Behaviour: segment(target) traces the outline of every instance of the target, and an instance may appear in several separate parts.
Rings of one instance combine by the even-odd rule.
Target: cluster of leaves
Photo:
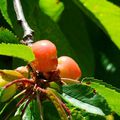
[[[119,61],[120,55],[119,48],[120,50],[120,40],[119,42],[120,34],[119,35],[120,27],[120,15],[119,0],[113,1],[115,0],[88,0],[74,0],[70,1],[66,0],[58,1],[60,0],[53,0],[51,3],[51,0],[21,0],[24,13],[26,19],[28,23],[35,32],[34,36],[34,40],[47,39],[51,40],[56,44],[58,51],[58,56],[63,55],[67,55],[73,57],[79,64],[81,68],[83,73],[83,77],[88,76],[93,76],[104,79],[112,85],[108,85],[108,84],[98,80],[91,78],[83,78],[81,83],[77,84],[73,84],[62,86],[62,90],[58,95],[64,102],[71,111],[72,119],[79,120],[99,120],[97,119],[103,120],[105,119],[110,120],[114,120],[113,115],[117,119],[119,119],[120,113],[120,94],[119,90],[111,86],[113,85],[119,87],[120,83],[119,81],[120,75],[120,65]],[[19,66],[24,65],[34,59],[34,55],[29,47],[19,44],[19,42],[22,38],[23,34],[23,30],[17,20],[13,5],[13,0],[0,0],[0,69],[13,69]],[[8,106],[8,102],[2,103],[0,101],[0,119],[4,119],[4,116],[10,117],[11,116],[15,116],[10,120],[21,119],[20,112],[23,107],[25,103],[22,104],[19,108],[15,108],[16,112],[11,113],[11,106],[15,106],[18,100],[19,99],[14,99]],[[62,117],[59,116],[59,110],[55,109],[54,102],[47,101],[42,102],[44,117],[45,120],[58,120]],[[39,111],[37,107],[36,100],[33,100],[27,107],[24,115],[22,119],[25,120],[34,120],[39,119]],[[2,93],[2,89],[0,89],[0,97]]]

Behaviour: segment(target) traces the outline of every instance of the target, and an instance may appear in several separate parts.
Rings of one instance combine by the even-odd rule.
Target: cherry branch
[[[34,81],[24,78],[16,80],[10,82],[4,86],[5,89],[14,84],[22,82],[23,84],[24,82],[34,85],[35,84]]]
[[[30,27],[27,22],[24,16],[24,15],[21,4],[20,0],[13,0],[14,7],[16,14],[18,22],[20,23],[24,31],[23,41],[22,39],[21,43],[27,45],[28,45],[32,43],[33,41],[33,34],[34,32]]]

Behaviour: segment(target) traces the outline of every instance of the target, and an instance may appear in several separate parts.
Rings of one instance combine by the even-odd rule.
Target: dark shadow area
[[[120,0],[106,0],[108,1],[120,7]]]
[[[112,84],[112,85],[117,87],[120,88],[119,85],[120,87],[120,61],[119,63],[120,57],[120,51],[112,41],[109,37],[109,36],[104,33],[97,25],[86,16],[86,24],[88,27],[88,32],[91,39],[91,42],[94,50],[95,56],[96,65],[95,70],[95,78],[101,79],[108,83]],[[114,68],[114,70],[112,70],[112,65]],[[110,68],[111,65],[111,70]],[[106,57],[103,57],[104,56]]]
[[[12,67],[12,57],[11,57],[0,55],[0,69],[11,69]]]
[[[10,30],[12,30],[10,26],[6,21],[2,15],[0,10],[0,28],[1,26],[9,29]]]

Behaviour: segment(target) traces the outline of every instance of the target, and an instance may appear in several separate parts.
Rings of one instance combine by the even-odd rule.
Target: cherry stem
[[[21,104],[28,98],[32,91],[29,91],[27,95],[22,98],[17,104],[16,107],[19,107],[20,105]]]
[[[88,81],[89,83],[92,79],[97,80],[93,77],[84,77],[81,81],[82,83]]]
[[[10,82],[4,86],[4,90],[5,89],[9,87],[14,84],[18,83],[23,82],[29,83],[34,85],[35,84],[34,81],[24,78],[22,79],[15,80],[11,82]]]
[[[46,90],[41,88],[38,86],[37,87],[37,91],[41,92],[46,93]]]
[[[32,99],[28,99],[28,100],[25,105],[23,109],[22,110],[22,115],[20,116],[23,116],[27,107],[31,100]]]
[[[42,107],[41,102],[40,100],[38,90],[37,92],[37,97],[36,95],[37,99],[38,106],[40,113],[40,119],[43,120],[44,120],[43,117]]]
[[[71,112],[67,106],[65,106],[67,105],[60,100],[63,99],[65,101],[66,101],[62,95],[57,92],[56,93],[58,97],[59,102],[67,113],[70,120],[72,120],[71,116]],[[59,99],[60,97],[61,99]]]
[[[60,101],[62,106],[68,114],[68,116],[71,116],[71,113],[68,107],[61,101]]]
[[[22,110],[22,115],[20,116],[23,116],[28,105],[32,100],[34,98],[35,92],[32,92],[32,94],[28,100],[27,101],[23,109]]]
[[[68,78],[61,78],[62,83],[65,85],[69,84],[70,83],[78,84],[79,83],[80,85],[81,82],[80,81]]]
[[[27,22],[24,16],[24,15],[21,4],[20,0],[13,0],[14,7],[16,14],[18,22],[20,23],[24,31],[23,41],[22,39],[21,43],[26,45],[30,45],[33,41],[32,38],[33,40],[33,34],[34,32],[30,27]]]

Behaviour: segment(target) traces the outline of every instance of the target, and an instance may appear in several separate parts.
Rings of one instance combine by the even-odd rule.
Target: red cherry
[[[71,57],[66,56],[62,56],[58,58],[58,67],[57,67],[60,71],[60,77],[64,78],[79,79],[81,76],[81,71],[78,65]]]
[[[32,65],[34,69],[39,71],[40,72],[48,72],[56,69],[58,63],[57,58],[57,52],[56,47],[53,43],[48,40],[40,40],[42,41],[38,41],[32,44],[31,47],[35,56],[35,59],[32,63]]]

